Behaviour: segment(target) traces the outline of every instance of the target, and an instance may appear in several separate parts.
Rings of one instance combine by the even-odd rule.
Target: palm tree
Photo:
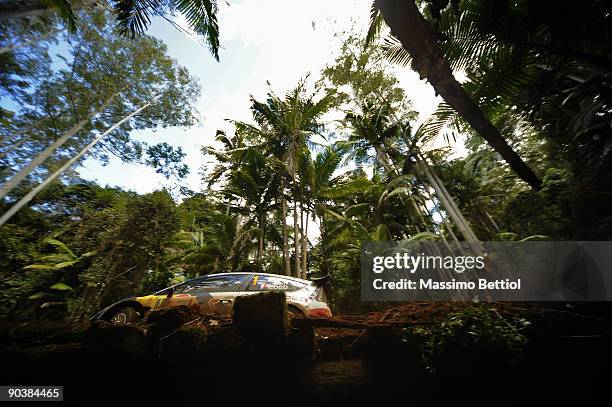
[[[240,130],[241,126],[237,125],[234,136],[228,136],[223,130],[217,130],[215,139],[222,144],[223,149],[218,149],[211,146],[205,146],[201,148],[202,153],[211,155],[216,159],[217,164],[207,176],[206,181],[209,187],[220,180],[226,174],[230,174],[234,171],[239,170],[248,151],[254,147],[247,145],[246,134]],[[229,200],[227,205],[228,211],[232,200]]]
[[[241,166],[230,174],[224,193],[237,197],[243,202],[243,208],[246,209],[245,218],[253,218],[253,223],[257,224],[258,230],[257,261],[261,261],[264,254],[266,237],[267,222],[268,214],[274,210],[276,206],[274,199],[277,196],[280,184],[280,176],[274,169],[267,165],[267,157],[255,148],[250,148],[246,152]]]
[[[371,24],[368,36],[370,42],[380,29],[384,21],[390,27],[392,33],[410,55],[412,62],[412,66],[419,74],[421,78],[426,78],[434,88],[454,110],[482,136],[494,150],[498,152],[520,178],[536,190],[540,189],[541,181],[507,142],[496,127],[492,125],[476,103],[462,87],[453,75],[452,69],[439,46],[439,40],[436,32],[432,25],[426,21],[413,0],[404,1],[394,0],[375,0],[373,7]]]
[[[363,162],[368,156],[368,150],[373,149],[376,156],[376,160],[384,169],[387,175],[392,179],[401,179],[401,172],[391,156],[405,156],[402,172],[409,172],[408,167],[416,165],[417,170],[426,176],[425,185],[431,186],[450,217],[457,226],[465,239],[469,242],[475,253],[480,253],[482,248],[474,232],[448,192],[445,186],[420,153],[417,144],[422,134],[412,135],[410,125],[401,120],[392,120],[393,112],[388,104],[384,103],[379,108],[374,102],[365,102],[362,108],[362,114],[351,113],[347,114],[346,119],[352,131],[347,141],[341,141],[338,145],[352,150],[352,156]],[[414,196],[414,184],[409,187],[400,185],[391,190],[384,192],[384,196],[397,194],[402,201],[406,195],[410,205],[414,209],[422,225],[427,223],[423,217]],[[399,154],[401,147],[405,148],[403,154]],[[421,208],[426,207],[422,203]]]
[[[231,256],[231,250],[237,239],[236,233],[239,219],[234,214],[229,215],[219,211],[215,210],[206,212],[200,211],[199,216],[204,218],[199,222],[194,221],[190,231],[184,230],[178,233],[175,244],[180,247],[185,247],[182,251],[176,255],[169,258],[167,262],[169,266],[178,265],[185,274],[194,277],[204,274],[222,271],[231,271],[232,265],[236,263],[235,256]]]
[[[612,115],[607,108],[612,101],[609,93],[601,90],[610,88],[612,65],[607,38],[612,34],[606,16],[612,12],[610,4],[571,1],[560,3],[547,0],[532,2],[525,0],[499,4],[478,0],[462,0],[456,9],[445,9],[430,19],[438,34],[440,47],[453,70],[463,70],[468,78],[463,86],[473,100],[478,100],[483,112],[507,138],[520,134],[522,144],[526,142],[526,134],[535,131],[557,143],[568,146],[569,160],[574,161],[577,156],[586,165],[602,163],[610,148],[612,139],[605,136],[605,129],[609,129]],[[440,106],[427,127],[434,131],[445,125],[463,128],[463,123],[449,106]],[[388,49],[390,57],[401,58],[406,52],[395,44]],[[572,24],[566,24],[566,16],[572,16]]]
[[[310,152],[308,148],[309,139],[312,134],[319,133],[322,129],[319,119],[330,107],[333,99],[331,94],[326,94],[321,98],[315,101],[315,94],[306,94],[305,81],[301,81],[294,89],[286,93],[285,97],[281,98],[270,92],[265,103],[252,99],[252,106],[253,116],[259,128],[252,127],[245,128],[252,130],[254,134],[266,140],[266,144],[272,158],[272,165],[276,166],[282,174],[279,192],[281,197],[283,217],[287,215],[285,189],[289,188],[293,203],[294,254],[295,260],[294,275],[299,276],[303,275],[300,253],[304,236],[298,220],[300,216],[298,207],[304,207],[304,186],[299,176],[299,171],[305,161],[309,158]],[[287,231],[284,229],[284,240],[287,241]],[[287,252],[284,257],[288,268]]]
[[[325,235],[325,224],[324,220],[335,200],[353,196],[358,193],[362,193],[374,185],[364,177],[347,178],[345,174],[335,175],[342,163],[344,151],[336,146],[331,145],[325,147],[317,154],[313,160],[309,160],[302,173],[302,178],[304,186],[304,199],[302,211],[306,213],[306,227],[304,237],[302,241],[302,268],[305,272],[307,265],[307,236],[308,216],[314,221],[319,220],[319,227],[320,235]]]
[[[363,102],[361,108],[361,113],[353,112],[348,112],[344,120],[351,131],[347,140],[337,142],[337,146],[349,151],[348,159],[355,159],[358,165],[372,160],[369,150],[373,149],[375,153],[374,162],[380,164],[387,174],[394,178],[399,175],[391,156],[393,150],[398,148],[398,144],[402,142],[403,133],[409,130],[409,126],[402,118],[395,120],[391,106],[387,103],[378,103],[370,99]]]

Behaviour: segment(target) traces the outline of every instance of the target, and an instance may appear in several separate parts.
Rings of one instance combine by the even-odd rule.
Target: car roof
[[[279,274],[266,273],[246,272],[231,272],[229,273],[220,273],[210,274],[194,278],[189,280],[206,277],[220,276],[231,275],[249,275],[253,276],[257,275],[262,276],[267,276],[278,277],[304,283],[312,283],[312,281],[290,276]]]

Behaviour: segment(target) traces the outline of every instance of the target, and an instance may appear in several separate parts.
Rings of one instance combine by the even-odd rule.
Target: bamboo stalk
[[[33,189],[16,203],[5,213],[0,218],[0,227],[6,223],[9,219],[29,202],[41,191],[63,173],[67,169],[87,153],[92,148],[106,136],[132,117],[149,106],[152,102],[149,102],[129,114],[98,136],[75,156],[62,165],[62,166]]]
[[[37,156],[27,165],[0,187],[0,200],[2,199],[12,190],[36,168],[52,155],[54,151],[65,143],[78,132],[94,117],[108,106],[117,95],[116,93],[110,97],[99,107],[91,113],[88,116],[77,123],[53,143]]]

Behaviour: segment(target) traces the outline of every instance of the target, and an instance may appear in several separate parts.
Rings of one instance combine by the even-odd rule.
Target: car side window
[[[181,293],[188,293],[196,291],[222,292],[227,291],[229,292],[234,291],[239,291],[248,277],[248,275],[240,274],[235,275],[229,275],[209,276],[191,280],[185,283],[185,287],[182,287]]]
[[[248,291],[268,291],[273,290],[290,291],[294,291],[303,288],[306,284],[302,283],[292,280],[281,277],[273,276],[259,275],[255,275],[249,284]]]

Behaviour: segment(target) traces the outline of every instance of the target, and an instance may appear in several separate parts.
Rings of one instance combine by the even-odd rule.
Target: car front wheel
[[[134,308],[130,307],[125,307],[113,313],[109,319],[109,321],[115,324],[126,324],[138,322],[140,318],[137,312]]]

